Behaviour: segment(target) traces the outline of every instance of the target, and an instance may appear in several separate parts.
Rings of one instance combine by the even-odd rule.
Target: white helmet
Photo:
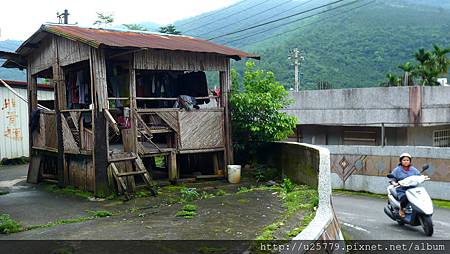
[[[400,160],[401,161],[404,157],[408,157],[411,161],[412,157],[409,153],[404,153],[402,154],[401,154],[399,158]]]

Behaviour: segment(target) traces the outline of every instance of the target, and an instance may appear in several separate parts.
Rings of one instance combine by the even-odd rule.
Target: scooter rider
[[[390,182],[395,186],[399,186],[399,183],[396,181],[400,181],[408,177],[415,175],[420,175],[420,172],[416,168],[411,165],[412,158],[410,154],[408,153],[403,153],[402,155],[401,153],[399,160],[400,162],[396,168],[392,171],[392,175],[395,177],[395,181]],[[401,218],[404,218],[405,214],[404,208],[405,208],[408,202],[407,197],[405,192],[408,187],[399,187],[396,189],[400,203],[400,207],[399,214]]]

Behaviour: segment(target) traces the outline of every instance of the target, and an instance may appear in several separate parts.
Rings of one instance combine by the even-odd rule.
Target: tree
[[[233,138],[237,143],[235,146],[236,151],[245,151],[253,157],[257,147],[261,144],[266,142],[284,140],[291,134],[295,127],[297,122],[296,117],[290,116],[280,111],[292,103],[292,100],[288,99],[288,93],[280,83],[276,81],[274,73],[256,69],[254,62],[247,62],[242,79],[241,80],[236,71],[232,71],[232,78],[233,84],[230,99],[231,114]],[[239,81],[242,80],[242,85]]]
[[[406,83],[407,86],[414,86],[413,78],[415,73],[414,72],[416,68],[411,62],[406,62],[405,64],[397,66],[404,71],[403,79],[401,80],[402,84],[400,85],[404,85]]]
[[[147,31],[149,30],[145,27],[139,24],[123,24],[123,27],[124,25],[127,29],[131,30],[142,31]]]
[[[168,24],[170,25],[160,27],[158,31],[158,32],[168,34],[180,35],[181,33],[180,31],[176,30],[175,26],[172,24]]]
[[[98,12],[97,13],[97,18],[98,18],[93,24],[93,25],[102,26],[102,25],[105,26],[110,24],[114,22],[114,19],[113,14],[106,14]]]
[[[434,49],[432,53],[434,54],[435,58],[435,62],[437,69],[440,73],[438,74],[447,76],[448,74],[450,64],[450,60],[447,58],[447,54],[449,54],[450,52],[450,47],[448,48],[441,48],[435,44],[433,44],[433,49]]]
[[[401,84],[401,78],[394,74],[390,73],[389,73],[386,75],[387,81],[384,85],[387,86],[400,86]]]

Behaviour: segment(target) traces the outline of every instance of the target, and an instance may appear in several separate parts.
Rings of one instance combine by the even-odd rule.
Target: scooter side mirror
[[[429,165],[428,164],[425,164],[424,166],[423,164],[422,171],[423,172],[429,169]]]

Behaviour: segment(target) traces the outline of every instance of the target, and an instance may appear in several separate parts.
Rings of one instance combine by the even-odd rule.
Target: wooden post
[[[108,134],[106,119],[103,110],[108,108],[107,99],[106,63],[105,55],[102,49],[97,49],[91,48],[90,53],[90,61],[91,83],[93,87],[94,95],[93,123],[94,125],[94,154],[93,158],[94,162],[95,180],[95,195],[98,197],[104,197],[108,195],[110,191],[108,183],[108,146],[107,142]]]
[[[131,132],[132,138],[129,140],[132,142],[131,145],[132,152],[138,153],[137,152],[137,120],[135,114],[133,114],[133,111],[137,110],[136,95],[136,72],[134,68],[134,53],[132,53],[130,58],[129,65],[129,79],[130,105],[131,113],[130,111]]]
[[[225,146],[225,150],[224,154],[225,162],[225,169],[227,164],[233,164],[234,159],[233,158],[232,138],[231,135],[231,120],[230,116],[229,109],[228,97],[230,92],[231,86],[231,72],[229,59],[228,58],[226,64],[227,68],[225,71],[221,71],[220,74],[221,104],[224,109],[224,124]]]
[[[177,164],[176,153],[172,151],[167,157],[169,158],[168,166],[169,170],[169,181],[176,181],[179,177]]]
[[[28,111],[29,119],[28,123],[29,139],[29,152],[31,160],[30,160],[28,172],[27,177],[27,182],[32,183],[38,183],[39,179],[39,171],[40,157],[33,149],[33,133],[31,129],[31,120],[32,112],[37,109],[37,78],[31,74],[31,66],[32,65],[28,64],[27,69],[27,81],[29,85],[27,89],[28,95]]]
[[[55,107],[56,119],[57,141],[58,152],[57,159],[57,170],[58,186],[62,188],[65,184],[65,166],[64,144],[63,135],[62,118],[61,111],[65,106],[65,86],[63,70],[60,66],[59,52],[57,40],[56,36],[53,37],[54,59],[54,63],[52,67],[53,75],[53,79],[55,95]]]

